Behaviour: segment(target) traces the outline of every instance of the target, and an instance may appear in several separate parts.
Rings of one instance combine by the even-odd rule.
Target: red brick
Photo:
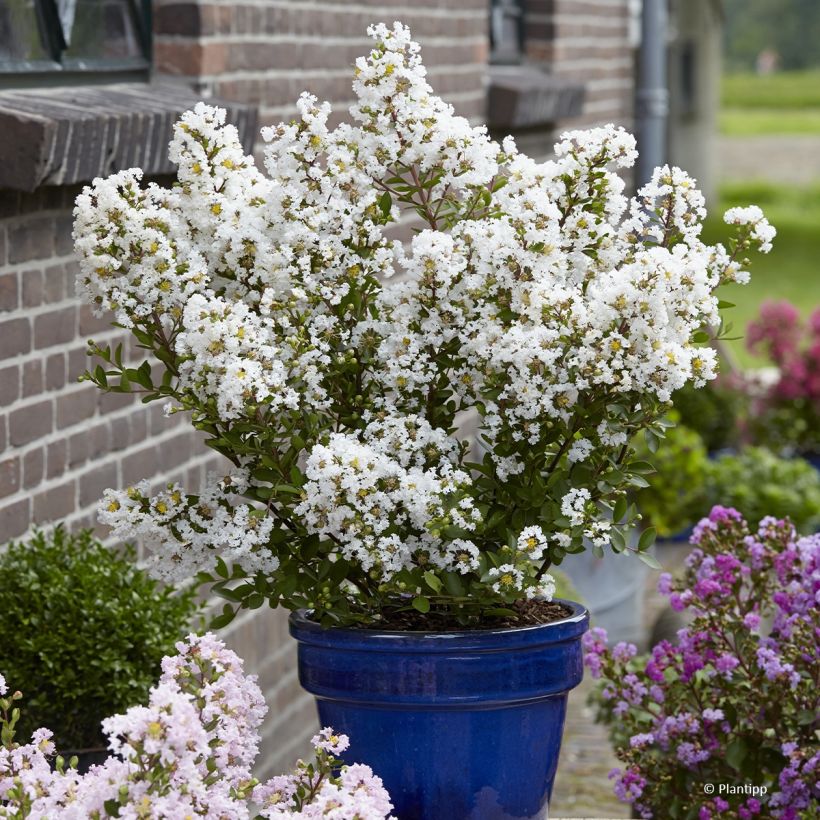
[[[67,274],[64,264],[51,266],[44,271],[44,291],[45,301],[49,303],[53,303],[61,301],[65,299],[67,295]]]
[[[59,439],[50,443],[47,448],[47,459],[46,478],[51,479],[63,474],[65,472],[67,461],[67,443],[65,439]]]
[[[28,452],[23,459],[23,485],[25,489],[31,489],[43,480],[45,465],[45,447],[39,447]]]
[[[87,461],[96,459],[109,451],[110,447],[110,432],[109,425],[103,422],[83,430],[69,437],[68,442],[68,467],[74,467]]]
[[[95,505],[103,496],[105,489],[117,486],[117,466],[113,462],[100,467],[96,466],[79,477],[79,508]]]
[[[41,360],[35,360],[24,363],[22,370],[22,394],[24,398],[42,393],[44,384],[43,377],[43,369]]]
[[[87,420],[93,417],[95,413],[97,397],[96,390],[93,386],[87,386],[80,389],[57,397],[57,428],[61,429]]]
[[[153,53],[156,67],[161,72],[171,74],[189,76],[218,74],[225,70],[227,66],[228,45],[224,43],[210,41],[206,43],[187,42],[178,40],[166,41],[158,39],[154,45]]]
[[[30,217],[20,224],[8,228],[8,258],[10,263],[14,264],[31,260],[51,257],[54,252],[54,239],[55,225],[53,217],[43,216],[41,217]]]
[[[19,304],[19,287],[18,278],[16,273],[11,273],[0,276],[0,311],[12,311],[18,308]]]
[[[79,326],[79,335],[85,338],[97,333],[110,329],[114,316],[109,311],[100,317],[95,316],[91,307],[85,304],[80,307]]]
[[[75,511],[76,487],[74,480],[52,488],[33,496],[33,523],[40,524],[51,522],[57,522]]]
[[[68,370],[67,377],[69,383],[76,383],[79,377],[87,370],[96,364],[87,354],[88,347],[79,347],[68,351]]]
[[[27,497],[0,508],[0,544],[5,543],[22,535],[30,528],[30,501]]]
[[[20,370],[18,366],[14,365],[0,369],[0,406],[8,405],[17,400],[20,394]]]
[[[20,488],[21,480],[21,466],[19,457],[15,456],[0,462],[0,497],[4,497],[13,494]]]
[[[138,401],[135,395],[126,393],[111,393],[99,392],[98,403],[100,413],[105,414],[120,410]]]
[[[21,273],[22,285],[22,303],[24,307],[36,307],[43,303],[44,295],[44,280],[42,270],[28,270]]]
[[[54,390],[63,387],[66,383],[66,358],[63,352],[51,355],[46,359],[45,374],[45,386],[46,390]]]
[[[152,477],[159,472],[159,459],[156,445],[150,445],[122,459],[122,485],[129,486],[135,484],[143,479]]]
[[[72,234],[73,228],[73,213],[69,213],[55,217],[55,253],[59,256],[67,256],[73,253],[74,247],[74,242]]]
[[[12,412],[9,417],[9,429],[11,445],[20,446],[31,442],[50,433],[53,428],[53,404],[49,399],[28,406]]]
[[[40,315],[35,318],[34,329],[35,348],[40,349],[67,343],[75,339],[77,328],[77,306],[73,306],[61,308]]]
[[[27,318],[15,318],[0,323],[0,360],[29,352],[31,348],[31,328]]]

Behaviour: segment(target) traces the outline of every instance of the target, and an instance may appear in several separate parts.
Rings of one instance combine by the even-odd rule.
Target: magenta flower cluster
[[[820,308],[816,309],[805,324],[801,320],[798,309],[787,301],[764,303],[758,318],[749,324],[747,330],[747,346],[751,352],[767,355],[779,370],[779,378],[772,388],[771,401],[791,402],[802,398],[820,412]]]
[[[766,517],[753,533],[737,510],[718,506],[695,529],[683,579],[660,576],[659,588],[674,609],[686,611],[690,619],[674,642],[660,641],[647,656],[638,656],[633,645],[621,643],[608,648],[605,631],[593,628],[584,638],[586,668],[601,682],[595,696],[601,721],[608,725],[622,767],[612,772],[615,794],[646,818],[777,818],[787,820],[818,817],[820,758],[815,734],[820,728],[820,660],[820,535],[801,538],[789,522]]]
[[[14,741],[14,728],[19,716],[20,692],[9,695],[5,680],[0,674],[0,818],[39,820],[102,820],[116,817],[125,820],[179,820],[183,818],[213,820],[308,820],[330,817],[360,820],[387,820],[392,806],[382,783],[366,765],[345,766],[333,756],[347,748],[349,739],[326,728],[313,739],[316,759],[307,763],[300,760],[294,773],[260,784],[250,773],[258,752],[258,729],[267,709],[254,676],[245,676],[240,659],[211,634],[192,636],[177,645],[178,655],[163,659],[163,675],[151,691],[148,706],[137,706],[102,722],[112,755],[82,776],[58,757],[53,767],[54,747],[49,729],[39,729],[25,745]],[[251,803],[259,806],[261,813],[252,814]]]

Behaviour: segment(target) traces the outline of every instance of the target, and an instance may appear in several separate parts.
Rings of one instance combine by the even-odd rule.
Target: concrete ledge
[[[165,83],[8,90],[0,92],[0,131],[3,135],[3,161],[0,165],[0,188],[31,192],[42,186],[68,185],[86,181],[130,167],[141,167],[147,175],[167,174],[175,170],[167,157],[167,146],[172,134],[172,125],[184,111],[194,106],[202,98],[185,86]],[[255,107],[237,103],[208,100],[227,109],[229,121],[237,127],[246,152],[251,153],[256,135],[257,116]]]
[[[493,129],[519,129],[552,124],[564,119],[578,115],[582,112],[586,86],[579,82],[557,77],[532,66],[490,66],[488,104],[489,125]]]

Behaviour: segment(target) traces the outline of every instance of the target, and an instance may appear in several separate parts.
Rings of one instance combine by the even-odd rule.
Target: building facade
[[[255,149],[258,126],[291,118],[299,93],[305,88],[343,111],[351,99],[351,63],[369,47],[364,31],[371,22],[403,19],[421,43],[432,86],[463,115],[479,122],[488,116],[494,132],[514,131],[523,149],[546,157],[557,130],[613,121],[631,128],[635,78],[635,8],[629,0],[377,0],[105,0],[95,18],[81,3],[73,17],[53,0],[8,0],[0,11],[0,333],[0,544],[24,536],[32,524],[46,528],[61,520],[73,527],[96,526],[94,508],[105,487],[125,486],[144,478],[157,482],[176,480],[193,489],[220,463],[181,416],[166,418],[158,405],[144,406],[128,396],[105,395],[77,379],[87,366],[86,341],[115,342],[126,335],[92,313],[77,297],[71,233],[73,200],[83,185],[96,176],[139,165],[153,178],[171,180],[165,149],[175,117],[200,98],[223,100],[249,151]],[[269,703],[261,769],[267,773],[290,765],[315,727],[313,704],[299,688],[285,614],[262,610],[242,614],[223,633],[259,677]]]

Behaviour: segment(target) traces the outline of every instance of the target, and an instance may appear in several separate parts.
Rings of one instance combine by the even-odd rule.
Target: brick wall
[[[94,508],[105,487],[127,485],[146,477],[158,483],[176,479],[195,491],[209,470],[218,469],[220,458],[204,448],[183,417],[164,418],[160,405],[143,406],[129,396],[105,395],[76,379],[87,366],[86,339],[113,342],[127,337],[82,306],[73,289],[77,265],[72,253],[71,212],[79,187],[42,187],[29,194],[0,189],[0,544],[25,534],[32,523],[46,527],[61,520],[73,527],[94,526]],[[399,0],[345,2],[340,0],[267,0],[255,3],[175,2],[155,1],[155,63],[157,74],[194,88],[202,95],[258,105],[261,125],[288,118],[300,91],[306,88],[343,109],[350,100],[351,64],[368,46],[364,28],[371,22],[404,19],[421,42],[433,85],[466,116],[483,118],[485,95],[483,80],[487,51],[487,12],[485,0],[416,0],[409,12]],[[260,679],[270,710],[264,726],[260,775],[285,769],[305,750],[307,739],[316,728],[313,702],[297,685],[294,644],[287,635],[286,612],[245,612],[221,633]],[[55,91],[54,101],[71,106],[66,90]]]
[[[467,117],[483,117],[485,102],[484,75],[488,52],[488,0],[340,0],[265,0],[261,2],[182,2],[178,0],[157,0],[155,14],[155,62],[161,72],[186,78],[207,93],[257,105],[262,124],[290,118],[299,95],[305,88],[343,111],[351,101],[351,69],[356,58],[369,50],[366,28],[370,23],[400,20],[411,27],[414,37],[423,45],[423,55],[433,87]]]
[[[584,82],[586,89],[583,113],[576,118],[560,123],[560,130],[613,122],[631,129],[634,104],[634,49],[630,41],[630,0],[525,0],[525,46],[528,59],[549,66],[550,71],[558,76]]]

